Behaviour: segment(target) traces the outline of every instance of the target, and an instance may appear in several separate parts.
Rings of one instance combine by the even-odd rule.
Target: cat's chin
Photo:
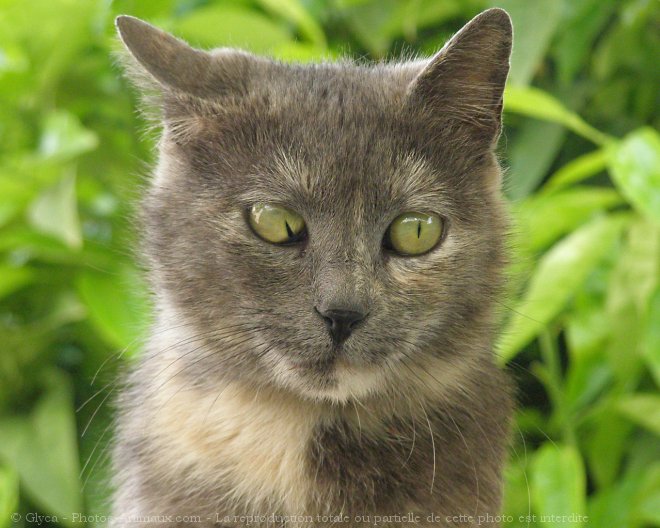
[[[278,382],[297,393],[306,399],[336,403],[340,403],[367,398],[381,392],[386,385],[386,370],[379,364],[356,364],[343,359],[338,359],[330,366],[319,367],[312,364],[304,364],[289,362],[279,363],[275,373]]]

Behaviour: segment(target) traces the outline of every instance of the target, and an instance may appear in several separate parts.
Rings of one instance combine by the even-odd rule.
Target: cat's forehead
[[[239,94],[233,93],[228,98],[218,97],[214,105],[218,115],[236,119],[236,127],[249,126],[251,121],[260,121],[264,132],[275,131],[290,135],[287,139],[304,144],[306,140],[335,142],[352,135],[354,144],[366,135],[383,136],[402,124],[393,122],[401,119],[407,90],[416,68],[410,66],[396,65],[361,66],[350,63],[333,63],[307,66],[272,63],[255,71],[245,78],[245,85]]]
[[[289,65],[281,63],[273,63],[269,67],[258,70],[249,81],[250,89],[259,92],[266,92],[277,101],[292,103],[319,103],[329,107],[358,109],[363,106],[376,107],[383,105],[402,104],[407,90],[411,82],[421,69],[423,63],[361,65],[354,62],[347,61],[331,63],[310,65]]]
[[[272,159],[271,165],[256,166],[237,187],[238,201],[246,204],[262,202],[276,202],[298,208],[302,207],[332,214],[341,212],[350,216],[355,209],[379,214],[393,210],[434,210],[441,206],[447,212],[455,207],[454,192],[444,175],[423,159],[413,154],[399,154],[373,163],[365,164],[360,168],[351,167],[342,157],[347,155],[339,152],[334,153],[335,163],[315,163],[302,157],[298,157],[284,149],[280,149]]]
[[[207,99],[173,97],[175,113],[202,117],[234,119],[237,126],[249,119],[276,119],[283,124],[288,123],[292,125],[304,123],[307,128],[313,128],[312,124],[316,123],[328,133],[359,124],[368,129],[369,124],[376,125],[401,113],[411,81],[421,68],[421,63],[361,65],[349,61],[336,63],[301,65],[268,62],[243,73],[240,85],[228,92],[222,84],[217,85]]]
[[[348,64],[317,65],[308,67],[278,64],[259,71],[238,97],[218,100],[213,110],[201,118],[191,116],[199,109],[191,108],[189,119],[196,124],[184,132],[198,147],[192,157],[199,153],[207,160],[206,167],[196,159],[201,171],[216,172],[218,182],[228,183],[236,199],[245,204],[274,201],[298,207],[305,204],[316,210],[352,209],[356,206],[378,209],[397,208],[428,211],[434,203],[452,204],[451,168],[428,158],[415,147],[419,125],[403,108],[406,90],[417,66],[388,65],[365,67]]]
[[[304,156],[319,163],[326,163],[328,158],[343,159],[346,164],[354,157],[360,164],[372,155],[383,157],[389,152],[401,151],[405,140],[410,139],[411,115],[403,111],[406,90],[417,68],[409,65],[380,65],[371,67],[340,63],[306,66],[269,63],[246,76],[240,90],[224,93],[219,88],[214,97],[208,100],[176,96],[166,99],[165,123],[170,139],[184,143],[189,140],[230,147],[234,140],[253,146],[288,151],[293,156]]]

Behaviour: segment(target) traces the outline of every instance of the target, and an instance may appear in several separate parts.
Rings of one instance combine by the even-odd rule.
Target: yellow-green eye
[[[438,242],[442,236],[443,226],[442,220],[438,215],[415,212],[408,212],[400,215],[389,226],[385,241],[387,247],[403,255],[420,255],[432,249]]]
[[[300,240],[305,235],[305,223],[303,218],[298,214],[282,206],[258,203],[253,205],[249,213],[249,221],[250,225],[257,235],[269,242],[276,244],[282,244],[295,242]]]

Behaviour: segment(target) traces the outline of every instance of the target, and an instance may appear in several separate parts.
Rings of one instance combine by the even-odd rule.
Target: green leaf
[[[638,430],[634,436],[626,443],[627,459],[627,466],[626,471],[647,475],[660,469],[660,444],[656,435],[646,430]],[[629,421],[624,419],[626,424],[632,428],[633,426]],[[650,474],[651,480],[656,480]]]
[[[177,0],[159,0],[156,2],[135,2],[132,0],[114,0],[113,7],[117,13],[129,13],[133,16],[141,18],[145,20],[164,18],[170,16],[172,12],[176,12],[177,4],[181,3]]]
[[[271,12],[278,15],[295,24],[306,37],[318,47],[325,48],[327,43],[323,30],[313,17],[309,14],[303,5],[299,0],[258,0],[258,3]]]
[[[291,41],[274,47],[271,51],[273,57],[286,62],[302,63],[327,60],[333,57],[332,52],[326,49],[298,42]]]
[[[654,130],[650,128],[644,128],[631,133],[623,140],[618,149],[613,151],[610,161],[610,168],[613,180],[622,193],[640,212],[660,224],[660,135]]]
[[[626,265],[629,285],[628,291],[638,313],[643,316],[647,312],[651,298],[660,284],[660,227],[645,219],[640,218],[630,224],[627,234],[623,257],[627,260]]]
[[[618,408],[621,413],[633,422],[646,428],[660,436],[660,396],[653,394],[637,394],[623,399],[618,403]]]
[[[356,38],[370,53],[374,57],[379,58],[384,56],[391,44],[393,37],[390,25],[404,7],[403,3],[392,0],[380,0],[376,2],[372,1],[364,2],[349,7],[344,13],[348,25]]]
[[[620,254],[620,249],[607,256],[604,260],[589,276],[582,288],[578,291],[565,318],[564,333],[568,355],[568,361],[566,370],[563,400],[567,409],[567,415],[575,416],[582,412],[589,412],[589,408],[611,383],[614,377],[611,366],[606,357],[606,343],[610,336],[610,326],[604,306],[606,296],[607,284],[610,278],[612,266],[611,259],[616,259]]]
[[[30,269],[23,267],[0,266],[0,300],[33,281],[34,273]]]
[[[642,482],[641,474],[632,474],[620,479],[611,486],[605,488],[590,499],[588,512],[589,516],[588,527],[605,528],[613,527],[622,528],[632,528],[636,526],[632,518],[633,507]]]
[[[563,234],[567,233],[588,220],[595,215],[621,203],[622,199],[618,193],[612,189],[593,187],[580,187],[549,195],[545,194],[535,195],[518,205],[515,209],[521,236],[519,244],[523,244],[533,251],[537,251],[543,249]]]
[[[599,173],[605,169],[609,158],[609,154],[607,149],[598,149],[573,159],[564,165],[551,176],[543,187],[544,192],[555,191],[582,181]]]
[[[113,476],[112,459],[108,455],[107,446],[113,442],[114,398],[114,385],[102,389],[108,383],[105,376],[105,367],[111,367],[108,361],[99,375],[104,379],[96,378],[96,383],[87,387],[89,392],[84,399],[92,398],[88,405],[82,408],[78,414],[79,421],[86,433],[80,439],[80,458],[82,465],[80,478],[83,484],[85,504],[88,512],[104,516],[111,515],[112,506],[108,498],[108,483],[112,482]],[[98,528],[106,528],[107,524],[97,523]],[[115,376],[119,374],[114,372],[108,376]],[[124,365],[116,365],[121,369]]]
[[[30,206],[28,214],[31,225],[40,232],[54,236],[73,249],[79,249],[82,245],[82,232],[78,215],[76,195],[76,178],[74,173],[66,176],[53,186],[45,190]]]
[[[651,468],[646,471],[644,481],[636,498],[635,516],[639,520],[640,524],[647,523],[654,526],[660,526],[660,463],[656,462]]]
[[[44,121],[39,147],[39,154],[50,161],[66,161],[97,148],[98,144],[98,139],[95,133],[83,127],[76,116],[62,110],[57,110],[48,114]]]
[[[20,47],[11,42],[3,42],[0,51],[0,75],[9,72],[25,72],[28,68],[29,62],[27,57]]]
[[[621,464],[634,427],[616,411],[609,406],[605,406],[591,416],[589,422],[589,434],[585,440],[585,449],[591,476],[598,487],[603,488],[611,486],[619,476]]]
[[[527,458],[511,459],[505,468],[504,475],[504,482],[503,505],[502,514],[508,518],[512,518],[513,522],[506,522],[507,528],[525,528],[538,526],[528,518],[531,507],[529,493],[529,481],[527,463]]]
[[[50,371],[46,383],[46,391],[28,416],[0,417],[0,455],[6,463],[14,467],[20,478],[21,484],[32,501],[46,512],[59,516],[62,523],[73,527],[71,513],[82,511],[82,502],[80,489],[76,428],[71,389],[68,378],[58,371]]]
[[[527,120],[518,127],[516,134],[507,147],[507,160],[509,167],[506,180],[505,189],[507,196],[514,201],[525,197],[532,193],[546,175],[564,142],[566,135],[566,129],[554,123],[532,120]]]
[[[472,15],[472,10],[464,8],[460,2],[453,0],[438,2],[434,0],[399,1],[395,0],[372,0],[347,2],[344,0],[341,15],[359,42],[376,58],[381,58],[386,55],[393,41],[403,37],[409,42],[417,42],[419,29],[434,27],[434,39],[421,42],[425,51],[431,54],[437,52],[451,35],[447,32],[438,33],[437,26],[448,19]],[[442,38],[442,42],[435,42],[437,38]]]
[[[604,355],[604,349],[603,344],[609,335],[606,312],[604,305],[607,293],[607,285],[610,279],[613,263],[607,259],[592,272],[582,288],[577,292],[567,319],[565,329],[565,335],[570,357],[572,363],[596,356],[602,359]],[[620,250],[608,255],[612,259],[619,258]]]
[[[16,228],[16,229],[0,231],[0,251],[20,251],[21,257],[27,260],[33,259],[51,263],[73,265],[100,265],[99,261],[94,262],[92,259],[87,259],[84,252],[73,251],[62,242],[56,239],[51,236],[45,235],[28,228]]]
[[[498,344],[499,360],[504,364],[512,358],[551,321],[556,317],[596,265],[610,249],[627,221],[627,216],[611,215],[603,218],[599,218],[580,228],[551,248],[541,259],[521,300],[515,304],[512,315]]]
[[[79,293],[88,310],[91,320],[109,344],[118,348],[133,350],[137,348],[139,338],[143,336],[146,327],[148,314],[148,299],[146,288],[137,271],[127,266],[123,266],[110,273],[86,272],[79,277],[77,285]]]
[[[603,27],[608,21],[614,11],[616,0],[583,0],[579,2],[568,2],[564,4],[568,11],[568,19],[563,23],[556,42],[553,47],[558,67],[558,76],[564,84],[570,83],[584,65],[584,60]]]
[[[524,115],[529,117],[561,124],[574,132],[599,145],[609,144],[613,139],[589,125],[576,114],[568,109],[551,95],[537,88],[529,87],[508,86],[505,91],[504,104],[505,111]]]
[[[546,443],[536,452],[532,463],[531,490],[532,502],[535,513],[542,516],[553,516],[563,518],[564,522],[560,520],[553,522],[551,526],[567,526],[576,527],[584,525],[585,504],[586,480],[583,463],[579,452],[571,446]]]
[[[101,14],[107,7],[98,2],[73,2],[65,0],[32,0],[28,10],[22,1],[4,0],[0,9],[0,34],[5,35],[21,45],[29,59],[29,68],[21,78],[29,80],[24,93],[17,94],[25,101],[29,101],[30,96],[36,95],[38,99],[34,102],[29,102],[30,106],[38,107],[41,112],[45,114],[59,98],[55,96],[55,87],[65,69],[76,64],[76,55],[90,44],[90,26],[93,19]],[[41,21],[37,28],[34,21]]]
[[[458,16],[466,16],[471,14],[471,9],[466,7],[464,3],[459,0],[450,0],[439,2],[436,0],[417,0],[410,2],[402,3],[405,7],[400,26],[403,35],[409,40],[415,40],[417,37],[417,30],[431,27],[435,27],[452,19]]]
[[[277,46],[293,40],[290,33],[281,26],[256,11],[241,7],[219,4],[214,4],[193,11],[188,15],[176,22],[175,29],[180,35],[196,45],[204,47],[214,47],[223,46],[238,47],[259,53],[267,53]]]
[[[642,339],[646,326],[646,321],[649,302],[658,284],[660,264],[660,230],[652,223],[642,218],[636,217],[626,231],[621,252],[614,265],[609,279],[605,305],[607,317],[607,326],[610,336],[606,348],[607,359],[620,384],[626,385],[635,384],[637,379],[643,374]]]
[[[612,265],[606,260],[591,273],[584,285],[577,293],[565,320],[564,333],[569,359],[565,375],[564,400],[568,413],[573,415],[587,409],[606,388],[611,382],[614,376],[605,354],[606,342],[610,335],[608,322],[604,307],[606,285]]]
[[[655,380],[657,386],[660,387],[660,288],[656,290],[649,303],[646,326],[642,339],[642,354]]]
[[[511,16],[514,28],[514,41],[509,80],[511,84],[523,86],[529,84],[540,65],[552,37],[561,19],[563,8],[563,2],[552,0],[536,0],[532,9],[527,0],[500,0],[489,4],[505,9]]]
[[[0,466],[0,528],[8,528],[12,525],[11,520],[11,514],[16,512],[18,508],[19,490],[19,481],[18,476],[14,470],[9,467],[4,466]]]
[[[9,168],[5,169],[0,165],[0,227],[8,223],[13,217],[17,215],[34,196],[35,191],[34,186],[26,181],[22,174],[18,174]]]

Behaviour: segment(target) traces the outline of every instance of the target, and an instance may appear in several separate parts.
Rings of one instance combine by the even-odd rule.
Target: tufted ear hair
[[[500,134],[503,92],[509,69],[509,61],[512,44],[512,27],[509,15],[502,9],[494,8],[482,12],[468,23],[430,60],[409,86],[408,103],[429,116],[437,126],[455,126],[467,132],[471,138],[489,148],[493,146]]]
[[[137,18],[123,15],[116,18],[115,24],[122,42],[143,71],[133,72],[135,78],[146,74],[156,81],[161,89],[204,98],[212,98],[229,93],[241,93],[247,90],[250,71],[258,61],[256,57],[238,50],[223,48],[209,52],[195,49],[179,39]]]

